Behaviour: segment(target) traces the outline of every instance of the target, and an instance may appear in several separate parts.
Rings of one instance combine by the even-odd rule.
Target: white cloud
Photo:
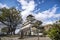
[[[40,11],[37,15],[36,13],[36,18],[39,20],[45,20],[45,19],[57,16],[57,14],[55,14],[58,7],[54,6],[53,7],[53,8],[46,10],[40,13]]]
[[[10,8],[5,4],[4,4],[0,3],[0,8],[5,8],[3,7]]]
[[[51,8],[42,12],[40,12],[36,14],[35,14],[32,12],[30,11],[33,11],[37,5],[35,4],[34,0],[30,0],[28,3],[27,0],[16,0],[21,3],[22,7],[23,10],[25,10],[21,12],[23,19],[27,19],[25,18],[30,14],[34,15],[37,20],[39,20],[43,21],[43,24],[52,24],[53,22],[53,21],[48,18],[53,18],[51,17],[55,18],[59,18],[60,16],[60,14],[56,14],[56,10],[59,8],[55,6],[57,5],[55,5]],[[44,1],[44,0],[41,2],[43,3]],[[49,19],[48,21],[45,20]]]
[[[34,9],[35,5],[34,0],[32,0],[28,2],[26,1],[28,0],[16,0],[21,3],[22,7],[22,9],[28,10],[32,11]],[[31,10],[31,8],[32,8],[32,9]]]
[[[21,12],[23,19],[27,19],[25,18],[30,14],[32,14],[32,12],[34,9],[36,5],[35,4],[34,0],[30,0],[28,3],[27,0],[16,0],[21,3],[22,7],[23,10],[25,10]]]
[[[51,17],[55,18],[59,18],[60,16],[60,14],[56,14],[56,10],[59,8],[55,6],[57,5],[54,6],[51,8],[42,12],[39,12],[39,13],[35,15],[35,17],[37,20],[41,20],[45,23],[42,24],[52,24],[53,22],[54,21],[48,18],[53,18]],[[48,21],[46,20],[49,19]],[[55,19],[55,21],[56,21],[56,20]]]

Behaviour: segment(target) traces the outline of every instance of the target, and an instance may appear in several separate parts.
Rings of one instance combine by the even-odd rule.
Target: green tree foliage
[[[10,28],[8,28],[12,35],[13,34],[15,34],[15,30],[18,24],[22,23],[22,17],[19,10],[14,9],[16,8],[12,8],[6,9],[8,8],[4,8],[0,9],[0,14],[1,12],[0,17],[0,22],[9,27]],[[12,32],[13,32],[14,33],[12,33]]]
[[[1,32],[6,33],[8,32],[8,27],[5,27],[1,29]]]
[[[53,40],[60,40],[60,28],[58,31],[58,29],[54,27],[55,28],[50,29],[48,32],[48,36]]]
[[[53,23],[53,26],[47,33],[49,37],[53,40],[60,40],[60,24],[59,23],[55,23],[54,25]]]

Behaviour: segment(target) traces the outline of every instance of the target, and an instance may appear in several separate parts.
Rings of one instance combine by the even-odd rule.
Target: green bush
[[[8,32],[8,27],[5,27],[1,29],[1,32],[6,33]]]
[[[60,40],[60,29],[56,27],[54,27],[50,29],[47,33],[49,37],[53,40]]]

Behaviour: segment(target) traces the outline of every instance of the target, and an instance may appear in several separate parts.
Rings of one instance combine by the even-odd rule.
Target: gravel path
[[[38,38],[36,37],[29,37],[22,39],[17,39],[20,37],[12,37],[14,38],[8,37],[4,37],[0,39],[3,40],[38,40]],[[50,38],[46,37],[39,37],[39,40],[52,40]]]

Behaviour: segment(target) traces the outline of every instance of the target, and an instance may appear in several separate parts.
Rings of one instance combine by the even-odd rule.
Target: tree
[[[60,40],[60,27],[58,23],[54,23],[52,28],[47,32],[48,36],[53,40]]]
[[[8,33],[15,34],[15,30],[17,26],[17,25],[22,23],[22,17],[19,10],[14,9],[16,8],[12,8],[6,9],[8,8],[4,8],[0,9],[0,14],[1,12],[0,17],[0,22],[7,26],[8,26],[8,28],[10,32]]]
[[[48,32],[48,36],[53,40],[60,40],[60,29],[58,29],[54,27],[55,28],[51,28]]]

